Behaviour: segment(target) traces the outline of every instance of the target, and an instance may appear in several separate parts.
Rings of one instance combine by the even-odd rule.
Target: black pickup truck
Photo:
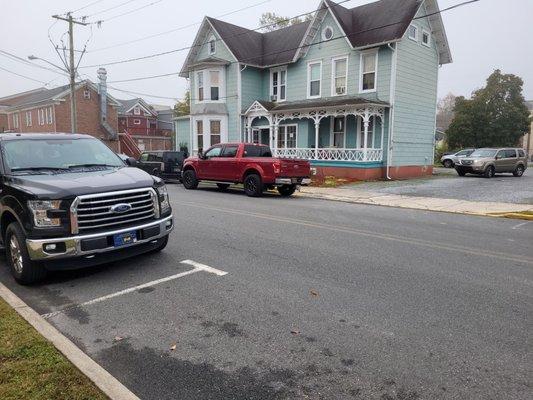
[[[7,263],[14,278],[21,284],[29,284],[42,280],[49,270],[81,268],[134,256],[147,252],[160,251],[167,245],[168,237],[173,227],[173,217],[166,187],[162,180],[136,168],[129,168],[127,164],[133,163],[133,158],[125,163],[102,142],[88,135],[74,134],[8,134],[0,134],[0,238],[5,246]]]
[[[150,151],[148,152],[143,152],[137,161],[133,165],[153,175],[161,178],[166,181],[181,181],[181,174],[184,161],[188,156],[187,152],[177,151]]]

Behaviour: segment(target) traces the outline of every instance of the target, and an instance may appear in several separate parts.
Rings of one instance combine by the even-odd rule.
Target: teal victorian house
[[[193,153],[220,142],[251,142],[269,144],[276,156],[309,159],[318,174],[360,179],[416,176],[431,173],[432,169],[439,65],[452,62],[444,27],[436,0],[382,0],[350,9],[328,0],[322,0],[312,20],[267,33],[262,33],[206,17],[198,33],[181,71],[181,76],[189,80],[191,95],[191,115],[176,120],[177,143],[186,143]]]

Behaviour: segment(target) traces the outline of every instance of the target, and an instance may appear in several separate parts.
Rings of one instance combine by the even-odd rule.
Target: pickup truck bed
[[[260,196],[264,190],[276,188],[282,196],[291,196],[299,185],[306,185],[310,183],[310,164],[307,160],[273,158],[269,146],[245,143],[217,144],[198,156],[185,159],[182,178],[185,189],[195,189],[200,181],[207,181],[216,182],[220,189],[225,189],[232,184],[243,184],[246,195],[254,197]]]

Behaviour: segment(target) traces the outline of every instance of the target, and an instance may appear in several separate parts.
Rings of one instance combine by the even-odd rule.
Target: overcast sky
[[[98,26],[89,27],[75,26],[75,47],[80,50],[86,41],[88,51],[81,63],[81,67],[163,52],[191,45],[201,20],[207,15],[249,28],[256,28],[261,14],[269,10],[288,17],[310,11],[318,6],[320,0],[224,0],[200,0],[188,1],[166,0],[131,0],[125,4],[125,0],[57,0],[52,1],[30,0],[1,0],[3,18],[0,27],[0,49],[24,58],[31,54],[59,64],[59,59],[48,38],[48,31],[55,44],[59,42],[67,27],[65,22],[55,22],[51,15],[78,9],[89,4],[94,4],[76,13],[76,16],[90,15],[88,20],[111,19]],[[524,81],[524,94],[527,99],[533,99],[533,0],[481,0],[475,3],[442,14],[454,62],[441,67],[439,79],[439,97],[452,93],[466,96],[484,84],[486,77],[495,69],[521,76]],[[67,83],[66,77],[7,58],[0,53],[0,96],[37,88],[43,84],[5,72],[3,68],[49,84],[51,88]],[[188,51],[182,51],[147,60],[108,66],[108,81],[120,80],[179,71]],[[182,97],[186,87],[186,80],[176,76],[141,81],[109,84],[119,89],[165,97]],[[96,81],[96,67],[79,69],[83,77]],[[173,100],[142,96],[151,103],[174,104]],[[441,10],[464,0],[439,0]],[[350,7],[371,2],[367,0],[352,0],[342,5]],[[137,96],[110,90],[116,98],[132,98]],[[178,28],[182,29],[145,40],[138,39]],[[245,7],[249,9],[222,16]],[[136,41],[132,44],[113,46],[130,41]],[[150,5],[138,11],[133,10],[146,5]],[[66,44],[69,37],[63,36]],[[40,65],[48,64],[36,61]]]

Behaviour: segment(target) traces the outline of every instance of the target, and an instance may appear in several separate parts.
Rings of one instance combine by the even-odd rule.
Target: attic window
[[[428,31],[424,30],[422,32],[422,44],[428,47],[430,47],[431,43],[431,35]]]
[[[134,115],[139,115],[141,114],[141,110],[139,106],[135,106],[133,110]]]
[[[409,39],[416,41],[418,41],[418,27],[414,25],[410,25],[408,31],[408,35]]]
[[[324,41],[328,41],[332,39],[334,34],[333,29],[331,26],[327,26],[323,29],[322,34],[322,38]]]
[[[89,100],[90,100],[91,96],[90,90],[86,89],[83,92],[84,99]]]
[[[214,37],[212,35],[208,42],[209,48],[209,53],[210,55],[214,55],[216,52],[216,41]]]

